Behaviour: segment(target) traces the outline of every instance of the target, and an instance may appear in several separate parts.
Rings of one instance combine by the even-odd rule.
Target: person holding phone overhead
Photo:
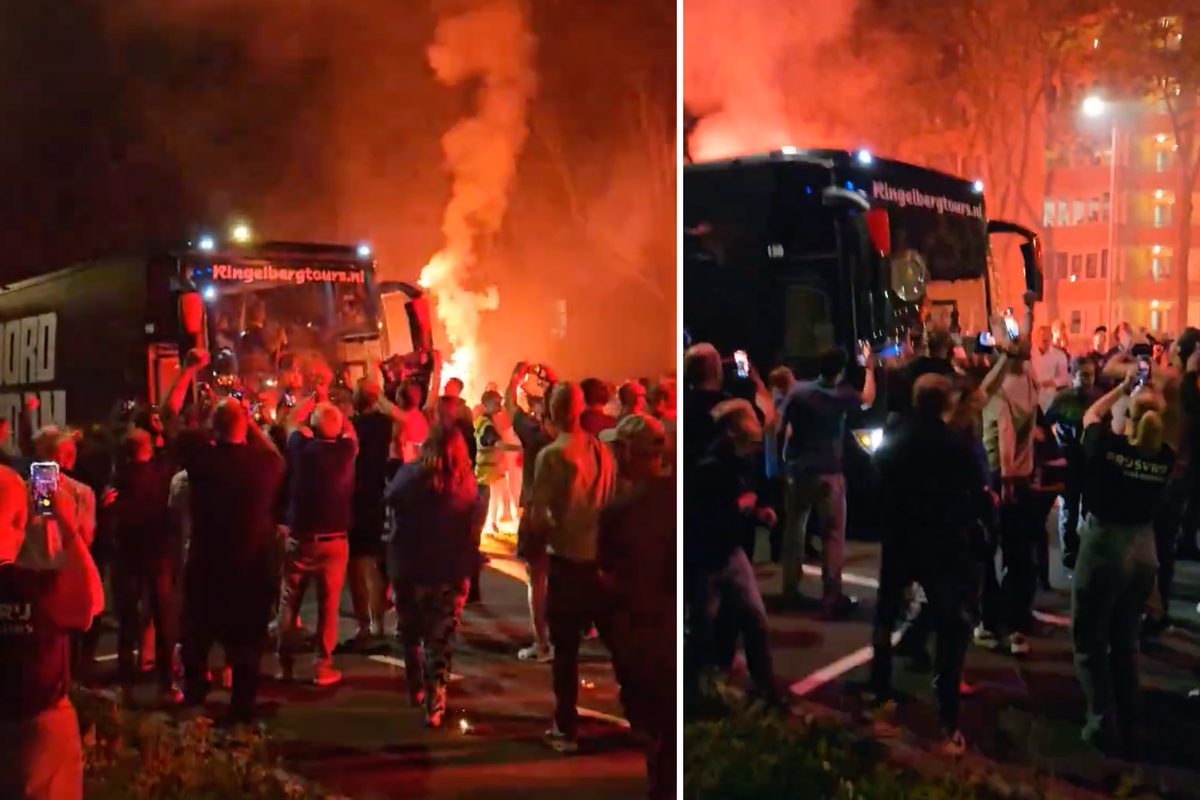
[[[789,513],[782,548],[784,597],[793,601],[798,597],[801,547],[811,512],[817,509],[822,527],[822,612],[825,617],[840,617],[854,608],[858,601],[842,593],[842,575],[846,514],[845,481],[843,473],[843,451],[847,413],[857,407],[868,408],[874,403],[876,392],[874,372],[870,365],[870,346],[863,344],[862,355],[867,364],[863,388],[861,392],[846,380],[847,352],[837,347],[821,355],[819,380],[796,383],[785,399],[780,414],[782,429],[787,440],[785,451]]]
[[[13,470],[0,466],[0,797],[27,800],[80,800],[83,795],[83,760],[78,719],[67,694],[70,687],[70,634],[87,630],[104,608],[103,586],[87,546],[79,534],[74,502],[61,485],[50,496],[49,515],[62,542],[56,570],[34,569],[19,565],[18,554],[30,547],[45,549],[45,542],[33,541],[37,535],[45,536],[49,528],[27,529],[32,493]]]
[[[1154,585],[1158,566],[1153,521],[1174,465],[1176,452],[1163,441],[1163,397],[1151,387],[1138,387],[1132,374],[1092,405],[1085,414],[1083,446],[1086,455],[1085,506],[1088,511],[1081,530],[1081,542],[1072,589],[1072,641],[1075,665],[1087,704],[1083,738],[1103,749],[1117,748],[1128,760],[1138,760],[1140,735],[1137,729],[1138,653],[1142,615]],[[1122,433],[1116,433],[1103,421],[1119,400],[1129,397],[1130,405]]]

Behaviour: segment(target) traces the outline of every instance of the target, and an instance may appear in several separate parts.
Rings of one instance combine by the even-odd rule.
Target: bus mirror
[[[1044,298],[1044,276],[1042,262],[1042,246],[1039,238],[1035,238],[1020,245],[1024,266],[1026,290],[1033,294],[1036,302],[1042,302]]]
[[[196,291],[190,291],[179,294],[179,314],[184,333],[189,337],[195,339],[201,335],[204,312],[204,306],[201,294]]]
[[[875,249],[885,257],[890,255],[891,251],[890,226],[887,211],[881,208],[877,208],[866,211],[865,216],[867,228],[871,241]]]
[[[430,309],[428,300],[424,296],[411,299],[406,303],[405,309],[408,319],[414,349],[421,352],[428,352],[433,350],[432,328],[430,322]]]

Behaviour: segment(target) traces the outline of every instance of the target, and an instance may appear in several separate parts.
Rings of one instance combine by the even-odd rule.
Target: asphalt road
[[[1051,592],[1040,591],[1035,605],[1042,618],[1029,656],[1020,659],[975,648],[968,652],[964,679],[975,691],[964,700],[961,727],[975,756],[1001,763],[1036,766],[1081,787],[1100,789],[1122,765],[1107,761],[1080,741],[1084,699],[1074,677],[1069,638],[1069,585],[1052,551]],[[861,599],[860,607],[845,621],[824,622],[811,610],[780,609],[781,571],[769,562],[756,564],[760,585],[770,613],[772,650],[777,678],[791,687],[792,695],[861,720],[867,709],[863,693],[869,674],[871,617],[879,568],[879,545],[850,542],[844,576],[847,592]],[[1172,612],[1181,625],[1144,648],[1141,666],[1148,756],[1141,768],[1156,783],[1181,796],[1200,796],[1200,704],[1186,701],[1187,691],[1200,685],[1200,618],[1196,607],[1200,597],[1200,563],[1181,562]],[[910,744],[925,746],[939,737],[936,706],[929,675],[912,671],[906,660],[896,659],[895,684],[908,698],[897,707],[893,721],[899,724]],[[820,594],[819,567],[806,563],[802,592],[813,598]],[[764,536],[757,551],[764,556],[769,552]]]
[[[452,667],[448,719],[444,728],[433,732],[423,725],[423,714],[408,703],[401,652],[386,645],[367,654],[338,654],[334,660],[345,676],[342,683],[330,689],[265,680],[260,696],[270,730],[282,740],[287,767],[333,791],[361,800],[405,798],[521,798],[525,800],[561,798],[569,792],[574,800],[640,797],[645,793],[644,759],[628,734],[606,650],[597,642],[585,643],[581,671],[579,754],[564,756],[542,744],[553,706],[549,666],[519,662],[515,653],[529,641],[523,565],[498,557],[482,577],[483,603],[466,608]],[[315,597],[308,597],[302,616],[307,628],[316,627]],[[311,674],[311,656],[301,658],[295,670],[298,681]],[[105,634],[100,652],[108,663],[113,657],[113,635]],[[340,622],[342,638],[352,637],[356,624],[344,616]],[[273,675],[277,662],[273,656],[264,659],[264,675]],[[151,679],[137,690],[150,702],[153,691]],[[211,705],[219,707],[228,701],[228,693],[217,691]],[[343,614],[349,614],[349,596],[343,598]],[[388,631],[393,629],[394,612],[389,612]]]

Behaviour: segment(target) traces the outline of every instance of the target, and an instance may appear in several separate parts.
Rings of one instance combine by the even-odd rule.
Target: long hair
[[[421,470],[429,477],[435,493],[466,493],[475,491],[475,479],[467,445],[462,432],[452,424],[439,423],[432,427],[421,451],[420,462]]]
[[[1150,456],[1158,453],[1164,444],[1164,424],[1161,414],[1163,399],[1155,392],[1141,392],[1131,400],[1128,422],[1132,429],[1128,436],[1129,441],[1145,455]]]

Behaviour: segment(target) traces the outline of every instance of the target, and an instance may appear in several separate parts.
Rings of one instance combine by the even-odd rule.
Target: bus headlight
[[[854,438],[867,454],[872,455],[877,451],[882,444],[884,436],[882,428],[874,428],[870,429],[858,429],[852,431]]]

